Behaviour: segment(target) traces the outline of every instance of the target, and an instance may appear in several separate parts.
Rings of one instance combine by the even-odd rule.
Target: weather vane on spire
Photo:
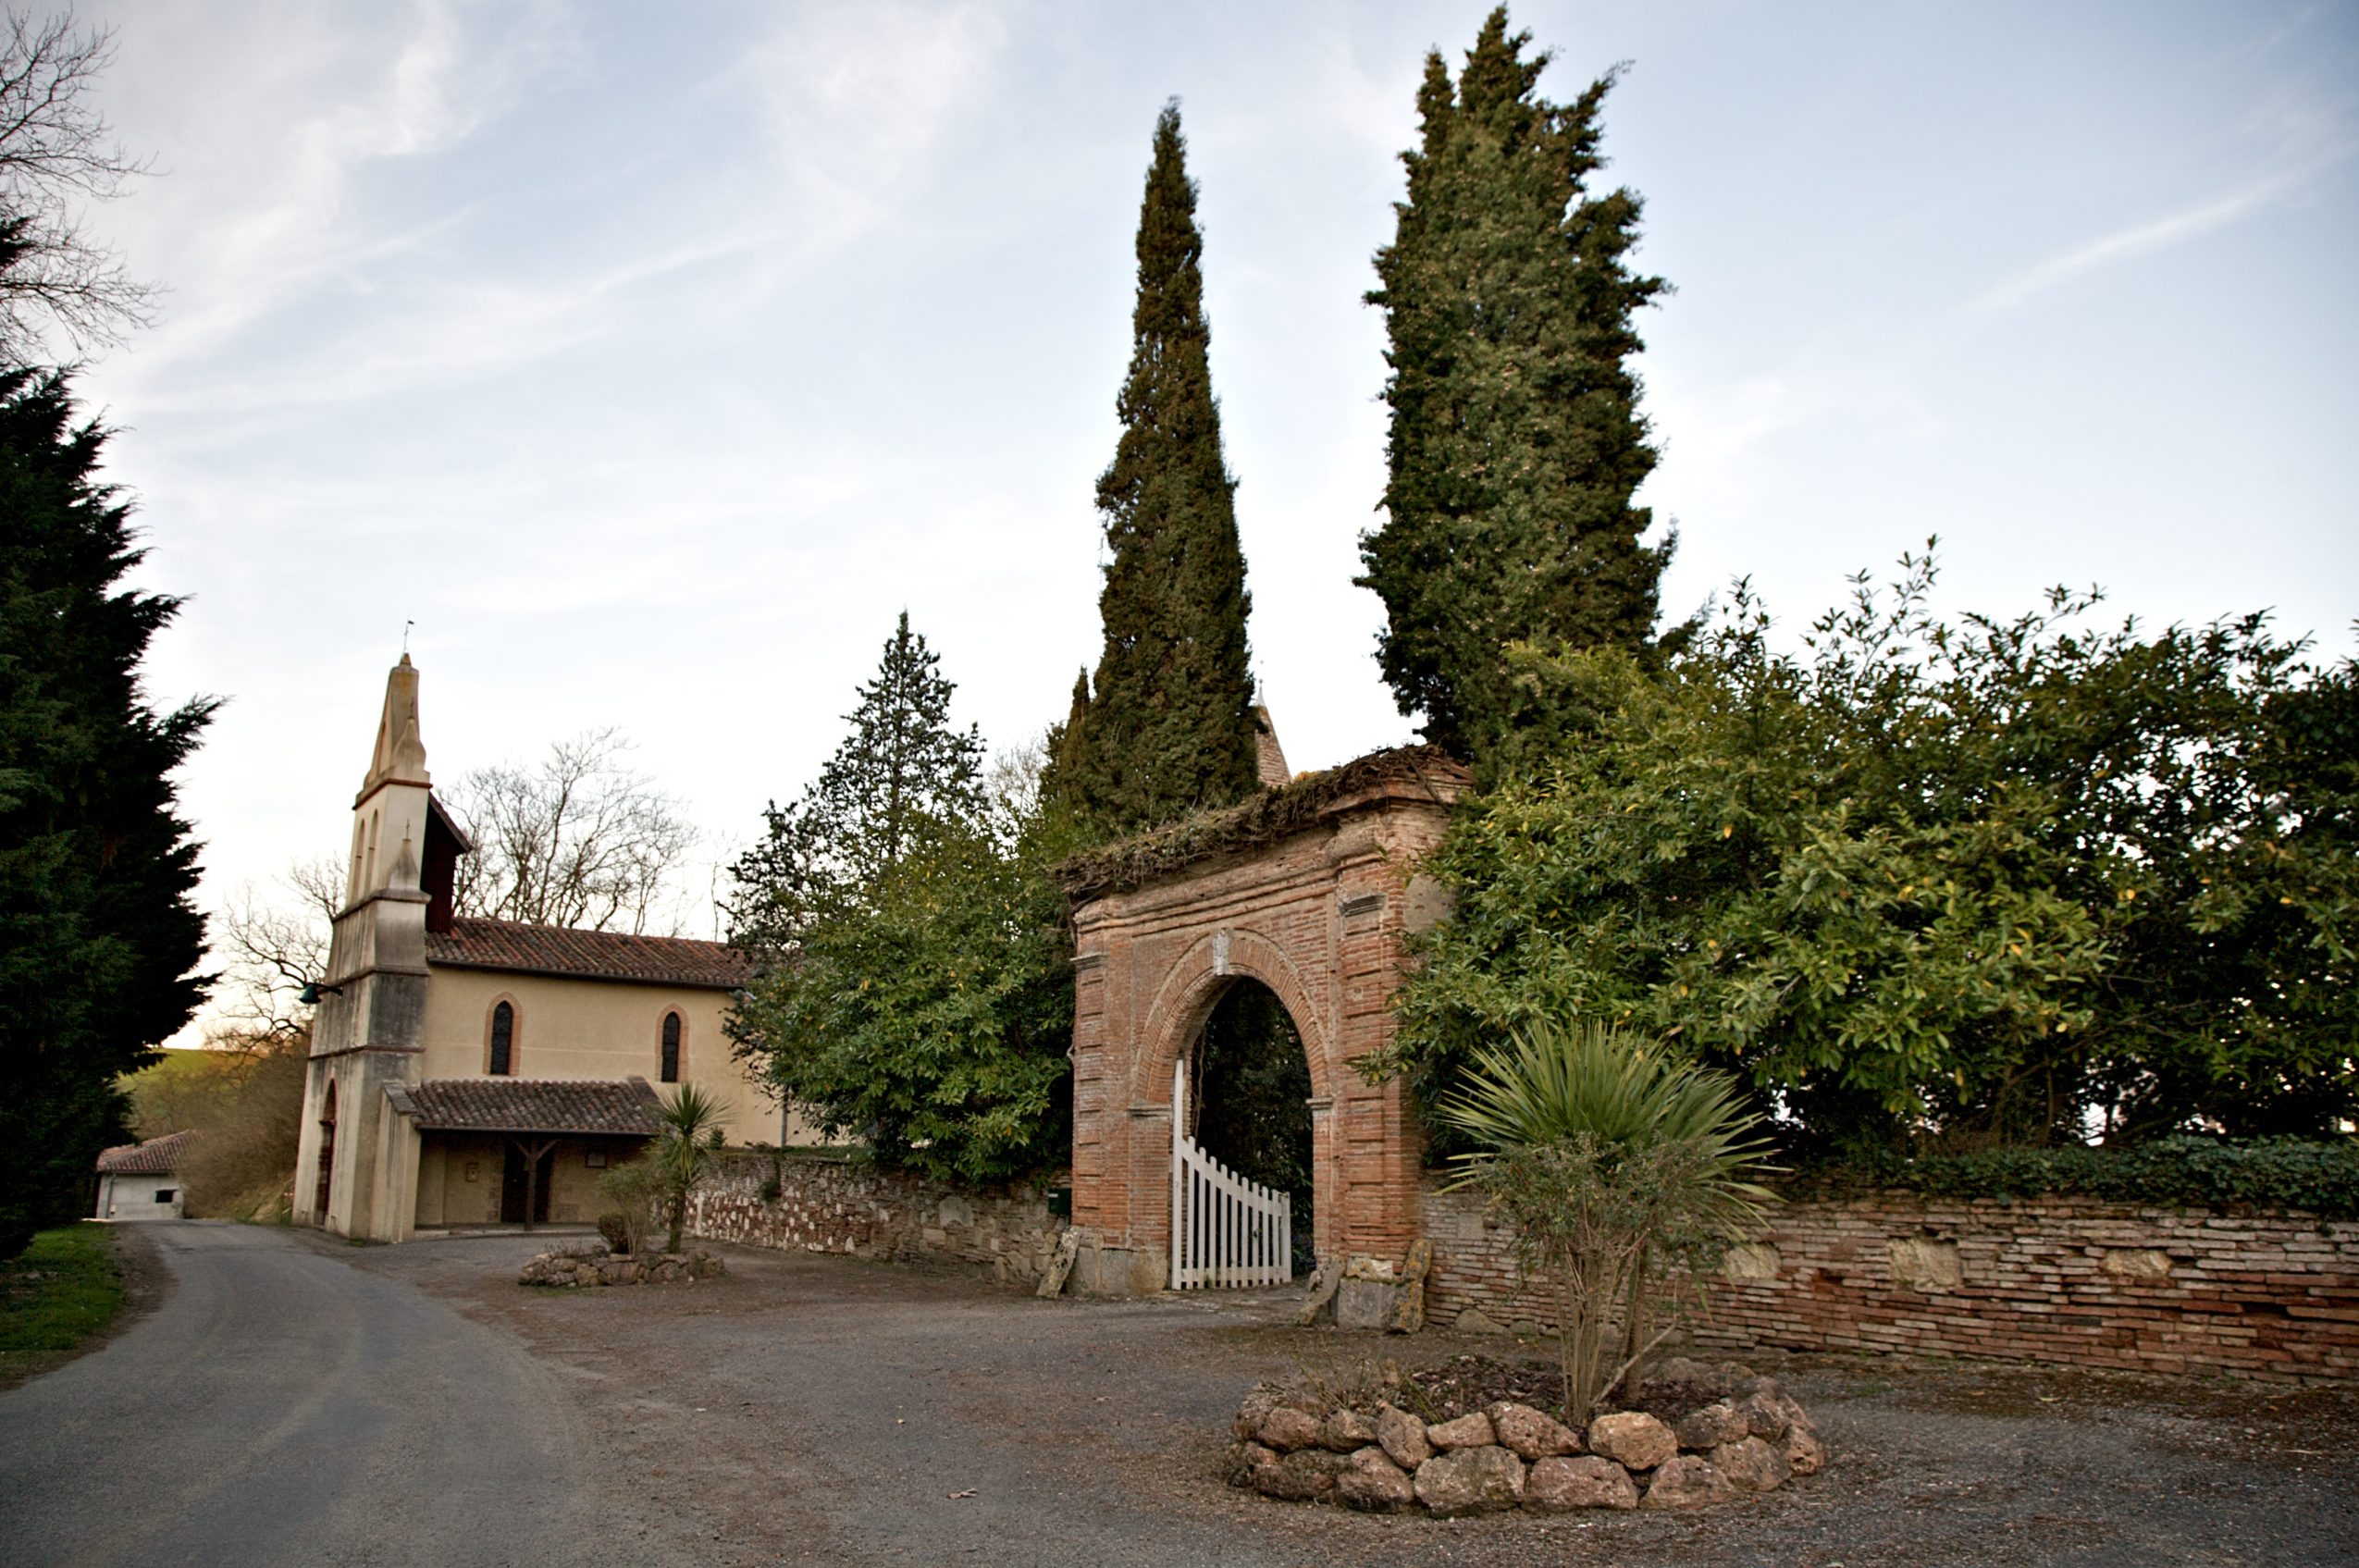
[[[405,620],[402,636],[401,652],[403,659],[407,658],[409,651],[408,646],[410,630],[415,623],[414,620]]]

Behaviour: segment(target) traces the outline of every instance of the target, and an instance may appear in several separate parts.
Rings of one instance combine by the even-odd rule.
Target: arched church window
[[[513,1072],[515,1015],[513,1004],[503,1000],[496,1004],[491,1014],[488,1072],[494,1076],[508,1076]]]
[[[674,1083],[680,1081],[682,1021],[679,1012],[670,1011],[663,1017],[661,1032],[661,1082]]]

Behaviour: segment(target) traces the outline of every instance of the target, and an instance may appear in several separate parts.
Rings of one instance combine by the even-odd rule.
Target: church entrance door
[[[548,1223],[555,1150],[553,1144],[543,1141],[528,1152],[525,1146],[513,1142],[508,1145],[503,1174],[500,1217],[502,1223]]]

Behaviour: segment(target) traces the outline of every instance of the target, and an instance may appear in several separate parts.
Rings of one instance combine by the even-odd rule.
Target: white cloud
[[[2082,243],[2014,275],[1982,295],[1977,302],[1986,309],[2006,309],[2095,271],[2187,242],[2226,228],[2261,211],[2303,182],[2306,172],[2286,172],[2266,178],[2240,191]]]

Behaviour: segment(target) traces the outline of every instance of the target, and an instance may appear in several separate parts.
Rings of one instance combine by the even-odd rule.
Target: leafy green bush
[[[1800,1147],[2076,1143],[2093,1123],[2116,1142],[2216,1128],[2235,1138],[2321,1137],[2359,1112],[2359,674],[2349,661],[2322,672],[2258,617],[2158,631],[2093,624],[2093,599],[2057,593],[2044,611],[2011,620],[1933,615],[1931,560],[1910,557],[1891,596],[1869,590],[1814,623],[1798,653],[1772,643],[1766,613],[1748,596],[1661,672],[1615,650],[1509,649],[1529,722],[1483,764],[1483,784],[1426,869],[1456,895],[1456,917],[1425,938],[1397,1004],[1402,1029],[1374,1068],[1403,1074],[1427,1107],[1446,1094],[1475,1046],[1536,1017],[1593,1017],[1645,1031],[1746,1082]]]
[[[2247,1206],[2301,1210],[2331,1218],[2359,1218],[2359,1143],[2277,1139],[2243,1143],[2181,1136],[2118,1149],[2075,1146],[1992,1149],[1972,1154],[1903,1155],[1875,1151],[1803,1167],[1777,1185],[1787,1198],[1849,1197],[1882,1191],[1905,1191],[1948,1198],[2012,1200],[2080,1195],[2126,1204],[2207,1208]]]

